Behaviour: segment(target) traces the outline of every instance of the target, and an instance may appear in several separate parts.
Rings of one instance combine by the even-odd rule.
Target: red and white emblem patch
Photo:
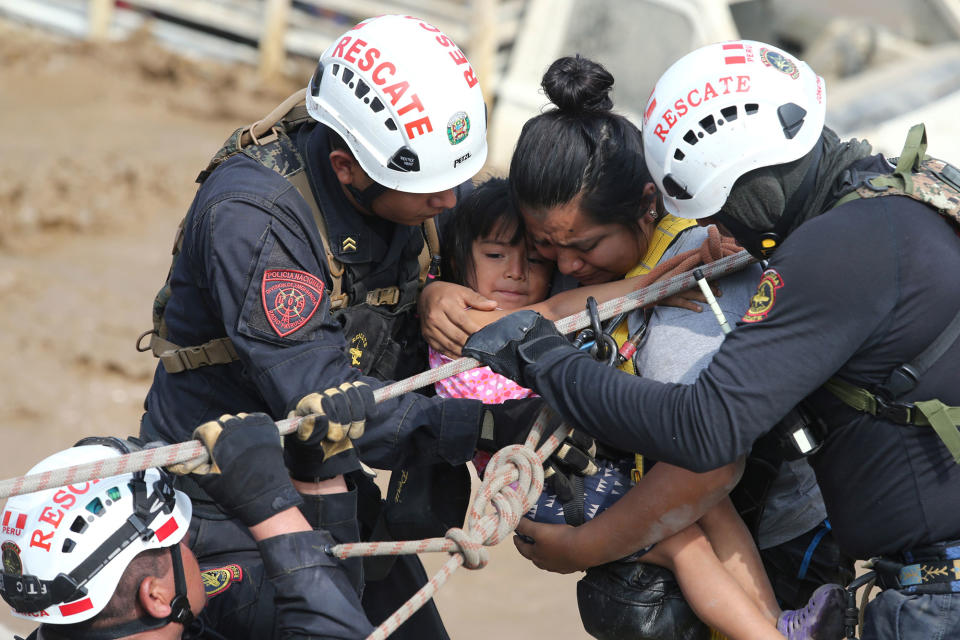
[[[773,269],[768,269],[763,273],[756,292],[752,298],[748,310],[741,320],[748,323],[755,323],[764,320],[773,308],[776,301],[777,291],[785,285],[779,273]]]
[[[269,269],[264,272],[261,289],[263,305],[269,323],[281,338],[296,331],[305,325],[320,306],[325,285],[323,281],[311,274],[303,271],[278,269]]]

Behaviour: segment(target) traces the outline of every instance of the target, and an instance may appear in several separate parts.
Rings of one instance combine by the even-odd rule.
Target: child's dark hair
[[[525,231],[521,217],[511,200],[508,182],[505,178],[489,178],[460,201],[446,230],[448,236],[445,240],[446,249],[442,271],[444,280],[465,286],[471,287],[475,268],[472,251],[474,241],[490,236],[496,230],[507,236],[510,246],[523,242]]]
[[[521,208],[544,209],[566,204],[580,195],[580,208],[595,222],[601,224],[616,223],[630,226],[640,218],[654,200],[653,195],[643,195],[644,184],[654,181],[645,165],[640,130],[626,118],[611,111],[613,104],[608,95],[615,79],[602,65],[578,55],[555,60],[543,76],[542,87],[555,107],[531,119],[524,125],[512,158],[509,177],[514,200]]]

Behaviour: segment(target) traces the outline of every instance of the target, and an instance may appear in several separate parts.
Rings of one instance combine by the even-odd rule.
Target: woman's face
[[[512,229],[505,232],[498,227],[490,236],[474,241],[472,248],[473,270],[473,289],[488,298],[496,301],[500,309],[512,310],[542,301],[547,297],[553,270],[552,264],[524,241],[511,245],[509,241],[514,233]]]
[[[573,277],[585,285],[603,283],[621,278],[639,262],[647,248],[647,237],[641,230],[640,222],[634,229],[620,224],[597,224],[581,211],[578,197],[568,203],[542,211],[523,210],[525,225],[537,249],[545,258],[555,261],[560,272]]]

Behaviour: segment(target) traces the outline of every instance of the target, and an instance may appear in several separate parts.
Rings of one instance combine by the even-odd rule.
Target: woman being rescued
[[[658,212],[652,182],[643,161],[640,133],[627,119],[612,113],[608,94],[614,79],[600,65],[578,57],[559,59],[545,73],[543,86],[556,108],[532,119],[523,128],[510,168],[510,187],[538,253],[556,262],[559,271],[585,285],[596,285],[646,273],[658,264],[689,269],[694,256],[720,252],[717,233]],[[565,573],[592,568],[578,590],[585,627],[600,638],[611,631],[592,618],[611,618],[585,604],[604,572],[613,572],[625,586],[642,573],[645,562],[673,569],[698,616],[730,637],[775,637],[780,609],[749,533],[726,496],[739,476],[739,464],[702,474],[648,461],[638,466],[643,478],[606,511],[578,527],[522,520],[516,531],[535,543],[514,539],[518,550],[541,568]],[[621,339],[647,333],[636,355],[625,363],[627,370],[665,381],[692,382],[723,340],[714,316],[674,306],[637,311],[618,330]],[[503,315],[482,297],[452,290],[439,282],[427,288],[421,302],[425,336],[437,350],[456,356],[467,334]],[[768,513],[767,538],[778,544],[815,528],[824,519],[823,507],[812,474],[799,470],[788,477],[789,508]],[[636,285],[622,283],[568,292],[532,307],[555,320],[583,309],[585,298],[591,294],[603,301],[648,283],[640,278]],[[749,270],[722,280],[721,308],[729,319],[738,319],[746,309],[760,270]],[[796,628],[791,637],[808,637],[809,625],[789,624],[797,617],[789,613],[781,618],[783,632]],[[437,307],[436,299],[462,300],[473,309],[463,314]],[[815,617],[824,603],[816,601],[805,617]],[[601,606],[625,607],[607,598]]]

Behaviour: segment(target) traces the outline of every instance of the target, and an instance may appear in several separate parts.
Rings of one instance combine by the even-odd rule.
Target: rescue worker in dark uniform
[[[380,494],[360,469],[359,457],[372,467],[390,469],[400,464],[462,464],[474,455],[481,417],[481,402],[430,398],[410,393],[374,405],[371,389],[426,368],[413,311],[429,258],[421,226],[452,205],[486,159],[486,110],[476,75],[460,49],[435,27],[409,16],[383,16],[365,21],[335,40],[322,56],[308,88],[256,125],[237,130],[198,179],[202,183],[178,235],[170,275],[156,302],[151,347],[160,362],[146,400],[141,435],[144,440],[184,441],[196,426],[225,413],[264,412],[275,418],[344,411],[352,428],[310,433],[303,431],[287,438],[285,453],[291,474],[304,497],[303,511],[314,527],[326,529],[340,542],[357,540],[357,490],[376,494],[360,506],[376,515]],[[182,486],[196,504],[190,545],[203,563],[209,558],[229,566],[233,553],[257,552],[245,528],[215,507],[196,484],[184,478]],[[377,624],[401,605],[426,578],[415,556],[398,559],[390,579],[366,588],[364,602],[371,620]],[[402,629],[415,637],[446,637],[432,603]],[[345,561],[358,592],[363,588],[359,559]]]
[[[688,54],[664,73],[648,100],[643,126],[646,160],[670,214],[723,224],[752,254],[770,259],[747,312],[694,385],[665,384],[615,373],[569,345],[550,323],[529,312],[516,313],[474,334],[463,351],[542,394],[550,405],[602,441],[696,471],[713,469],[737,459],[799,404],[820,420],[822,442],[817,446],[817,422],[810,422],[800,443],[810,456],[839,546],[854,558],[874,558],[883,591],[867,606],[863,639],[952,637],[960,627],[960,581],[955,558],[960,557],[960,408],[960,280],[960,238],[957,233],[960,171],[925,157],[922,129],[914,129],[896,166],[859,141],[842,142],[824,123],[826,87],[807,65],[769,44],[743,41],[710,45]]]
[[[250,619],[242,608],[231,613],[237,617],[224,626],[226,594],[232,592],[254,593],[254,583],[272,600],[270,626],[256,629],[259,638],[335,638],[350,640],[367,636],[373,629],[363,614],[358,597],[342,567],[321,550],[333,541],[327,532],[313,530],[296,507],[301,501],[284,465],[280,439],[273,421],[262,413],[239,419],[228,415],[197,428],[197,435],[207,447],[213,461],[197,469],[199,480],[221,506],[248,527],[259,553],[249,558],[236,558],[225,568],[205,571],[185,542],[192,511],[190,498],[172,487],[171,474],[155,468],[15,497],[4,508],[25,523],[18,529],[4,528],[2,594],[17,617],[42,623],[27,640],[104,640],[134,637],[142,639],[179,637],[215,640],[243,637],[239,626]],[[86,438],[75,447],[50,456],[31,470],[38,473],[77,463],[111,459],[135,449],[128,442],[114,438]],[[261,473],[248,473],[254,463]],[[31,538],[46,542],[31,545]],[[219,591],[210,596],[214,583]]]

